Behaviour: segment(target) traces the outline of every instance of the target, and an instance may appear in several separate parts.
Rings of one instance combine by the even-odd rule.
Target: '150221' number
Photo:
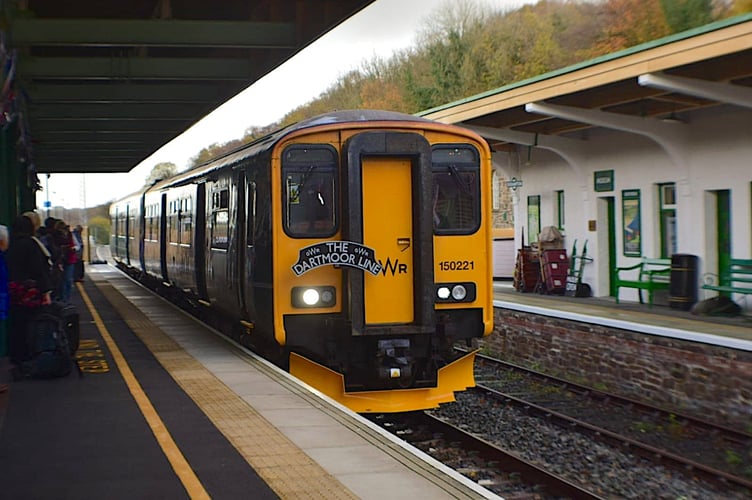
[[[455,271],[474,270],[474,261],[460,260],[456,260],[452,261],[439,261],[439,268],[443,271]]]

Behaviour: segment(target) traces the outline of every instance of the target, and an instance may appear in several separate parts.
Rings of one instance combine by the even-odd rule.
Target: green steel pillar
[[[18,175],[19,166],[16,160],[15,139],[16,123],[14,122],[0,130],[0,224],[9,225],[15,215],[19,214],[19,184],[20,180]]]

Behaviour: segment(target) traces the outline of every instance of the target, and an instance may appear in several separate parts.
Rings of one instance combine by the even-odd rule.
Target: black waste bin
[[[671,257],[671,267],[669,291],[669,307],[677,309],[688,310],[697,302],[698,294],[698,256],[687,254],[673,254]]]

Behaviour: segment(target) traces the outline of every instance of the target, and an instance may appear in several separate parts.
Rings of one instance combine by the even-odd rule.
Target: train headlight
[[[334,302],[335,295],[334,294],[333,290],[325,289],[321,291],[321,299],[322,303],[326,304],[330,304]]]
[[[460,301],[464,300],[467,295],[467,291],[466,289],[463,285],[459,284],[453,287],[451,292],[452,298],[453,298],[458,301]]]
[[[292,292],[291,299],[293,307],[300,308],[313,308],[330,307],[336,304],[336,291],[334,287],[328,286],[310,286],[308,287],[293,287]]]
[[[307,305],[312,306],[316,305],[320,301],[320,296],[319,292],[315,289],[308,289],[303,292],[302,297],[303,302]]]
[[[476,284],[471,282],[464,282],[460,283],[440,283],[435,285],[436,303],[444,303],[473,302],[476,298]]]

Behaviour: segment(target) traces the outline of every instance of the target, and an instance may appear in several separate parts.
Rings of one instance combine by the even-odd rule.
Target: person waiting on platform
[[[29,357],[26,339],[27,324],[37,313],[40,306],[50,304],[52,287],[49,255],[44,246],[34,235],[35,228],[31,218],[21,215],[14,220],[11,230],[10,244],[6,255],[9,283],[10,311],[9,309],[10,329],[9,342],[11,362],[18,366]]]
[[[8,281],[8,271],[5,258],[5,253],[9,247],[9,233],[6,226],[0,225],[0,359],[6,358],[8,352],[7,323],[9,308]],[[8,387],[7,384],[0,384],[0,393],[7,391]]]
[[[58,285],[56,296],[57,300],[68,303],[70,300],[73,285],[75,265],[78,259],[74,239],[69,227],[63,220],[58,220],[55,226],[55,240],[61,251],[59,267],[63,270]]]
[[[76,249],[77,261],[74,270],[74,280],[78,282],[83,281],[84,275],[84,251],[83,228],[81,225],[76,225],[72,233]]]

